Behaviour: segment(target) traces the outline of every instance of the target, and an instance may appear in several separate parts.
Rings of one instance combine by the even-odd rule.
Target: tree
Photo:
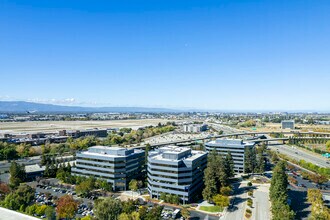
[[[8,185],[5,183],[0,183],[0,195],[3,196],[4,196],[10,193],[10,189]]]
[[[272,202],[272,207],[271,209],[273,217],[271,218],[274,220],[294,220],[295,218],[295,214],[290,208],[288,204],[284,204],[283,202],[279,200],[276,200]]]
[[[234,175],[234,162],[230,151],[228,151],[225,159],[225,165],[226,173],[228,177],[233,177]]]
[[[129,189],[132,190],[132,195],[133,197],[133,192],[136,192],[138,189],[138,181],[134,179],[132,179],[129,183]]]
[[[133,179],[132,179],[129,184],[129,189],[133,191],[137,191],[138,187],[138,183],[137,180]]]
[[[78,203],[74,200],[72,196],[68,195],[63,195],[65,196],[60,197],[58,201],[57,202],[57,207],[56,211],[59,218],[61,218],[70,219],[74,217],[76,212],[78,208]]]
[[[288,178],[286,173],[285,172],[285,162],[283,161],[279,161],[273,170],[273,176],[271,181],[270,192],[270,198],[272,201],[275,200],[281,199],[285,201],[287,200],[287,194]]]
[[[307,196],[309,204],[310,202],[312,207],[311,210],[311,219],[324,220],[330,219],[330,212],[329,208],[325,206],[323,202],[322,193],[317,189],[308,189]]]
[[[166,199],[166,193],[162,192],[161,191],[159,198],[161,200],[165,201]]]
[[[108,198],[100,200],[95,201],[94,212],[97,219],[108,220],[118,220],[118,217],[121,212],[122,208],[122,206],[121,202],[110,197],[108,197]]]
[[[173,204],[177,204],[177,206],[180,202],[180,197],[177,195],[171,195],[171,200],[169,201]]]
[[[190,214],[189,210],[185,207],[184,206],[181,210],[181,216],[186,220],[188,220],[190,216]]]
[[[10,187],[14,188],[18,187],[20,183],[24,182],[26,178],[26,174],[24,165],[21,165],[15,162],[12,162],[10,168]]]
[[[147,215],[147,210],[148,210],[146,206],[140,206],[139,211],[138,212],[141,220],[145,220],[145,219]]]
[[[97,187],[98,187],[106,191],[112,191],[112,185],[109,181],[108,183],[107,180],[101,179],[97,179],[96,182]]]
[[[134,212],[131,213],[130,218],[132,220],[140,220],[141,219],[140,216],[139,212],[134,211]]]
[[[204,184],[205,186],[202,192],[202,193],[204,200],[211,201],[213,196],[217,193],[217,185],[216,176],[214,172],[210,166],[208,165],[204,172]]]
[[[224,196],[230,196],[232,192],[232,191],[231,187],[227,186],[228,187],[221,187],[220,190],[220,194]]]
[[[257,162],[256,166],[257,166],[256,168],[257,172],[262,173],[265,171],[265,158],[262,151],[259,151],[257,155]]]
[[[6,196],[4,201],[3,204],[4,207],[14,210],[23,209],[23,212],[27,206],[34,200],[34,196],[35,190],[29,186],[25,184],[22,184],[18,186],[17,190],[14,191],[10,193]]]
[[[224,196],[219,194],[217,196],[216,194],[213,198],[214,203],[218,206],[223,207],[227,207],[229,204],[229,198],[228,196]]]
[[[129,215],[125,213],[122,213],[118,216],[118,220],[130,220],[130,216]]]
[[[56,219],[55,210],[53,207],[49,206],[47,206],[46,210],[45,208],[45,213],[47,220],[54,220]]]
[[[145,218],[145,220],[156,220],[161,219],[161,215],[163,208],[163,206],[155,205],[147,214]]]
[[[26,208],[25,212],[30,215],[35,215],[36,213],[36,212],[38,205],[37,204],[33,204],[33,205],[26,207]]]
[[[288,177],[286,173],[285,174],[286,167],[286,163],[283,161],[279,161],[276,165],[273,170],[273,176],[271,181],[270,192],[269,194],[272,205],[272,209],[271,209],[273,217],[274,220],[293,220],[296,214],[292,211],[287,203],[288,196],[287,195]]]
[[[47,207],[47,205],[39,205],[36,210],[36,214],[40,216],[45,214],[45,211]]]
[[[245,147],[245,151],[244,166],[244,172],[247,173],[251,173],[255,172],[256,164],[256,155],[255,148],[247,147],[246,149]]]
[[[91,192],[90,191],[94,189],[96,181],[96,179],[92,177],[90,177],[86,179],[76,186],[76,190],[77,194],[83,195],[87,195]]]
[[[130,200],[128,200],[124,202],[122,202],[122,212],[129,214],[136,210],[136,206],[137,204],[136,200],[128,199]]]
[[[330,141],[327,141],[326,144],[326,148],[329,153],[330,151]]]
[[[231,175],[230,161],[228,161],[220,155],[217,155],[216,160],[212,166],[214,170],[215,169],[216,170],[218,179],[217,184],[218,187],[227,186],[228,184],[229,175]]]

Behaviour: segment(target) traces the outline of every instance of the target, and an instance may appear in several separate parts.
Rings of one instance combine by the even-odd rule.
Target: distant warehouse
[[[189,124],[187,125],[183,125],[183,132],[190,133],[197,133],[202,132],[207,130],[207,125],[205,124]]]
[[[294,129],[295,128],[295,124],[294,120],[284,120],[281,122],[282,128],[283,129]]]
[[[216,150],[218,154],[220,154],[224,156],[228,154],[228,152],[230,152],[232,156],[234,163],[234,171],[238,173],[240,173],[244,172],[245,149],[246,148],[250,148],[254,147],[255,143],[247,143],[240,139],[216,139],[205,144],[206,151],[210,152],[214,149]]]
[[[178,196],[183,203],[192,202],[201,191],[201,187],[203,186],[203,178],[204,172],[207,162],[207,153],[200,151],[194,151],[189,148],[173,146],[169,146],[165,147],[162,147],[154,151],[149,152],[148,161],[148,190],[151,196],[159,198],[161,194],[165,193]]]
[[[133,179],[136,179],[140,177],[144,168],[145,152],[142,150],[121,148],[121,147],[95,146],[90,148],[86,151],[80,152],[76,154],[76,167],[72,169],[72,174],[82,176],[92,176],[97,178],[104,179],[108,182],[112,184],[114,190],[126,190],[130,181]]]
[[[108,134],[106,129],[89,129],[85,130],[79,130],[69,131],[63,130],[59,131],[59,136],[66,136],[74,138],[76,138],[88,136],[103,137],[107,137]]]

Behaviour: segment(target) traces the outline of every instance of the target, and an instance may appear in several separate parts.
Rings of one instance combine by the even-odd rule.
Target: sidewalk
[[[27,215],[11,210],[4,208],[0,207],[0,220],[39,220],[39,218],[37,218]]]

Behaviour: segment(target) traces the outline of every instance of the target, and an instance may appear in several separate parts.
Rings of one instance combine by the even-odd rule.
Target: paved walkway
[[[0,207],[0,220],[38,220],[40,219],[30,216],[11,210]]]

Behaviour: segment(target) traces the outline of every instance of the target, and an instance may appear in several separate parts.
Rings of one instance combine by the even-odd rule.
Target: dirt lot
[[[81,130],[95,128],[117,128],[130,127],[134,129],[141,127],[153,125],[154,126],[159,123],[165,123],[169,120],[159,119],[145,119],[141,120],[120,120],[98,121],[41,121],[19,122],[0,122],[0,133],[16,133],[45,132],[53,132],[64,129],[69,130]]]
[[[302,131],[307,131],[324,132],[330,132],[330,125],[315,125],[299,124],[295,124],[295,127]],[[264,132],[281,131],[281,123],[266,123],[266,125],[262,126],[257,126],[255,131]],[[254,131],[252,128],[241,128],[239,129],[250,131]]]

